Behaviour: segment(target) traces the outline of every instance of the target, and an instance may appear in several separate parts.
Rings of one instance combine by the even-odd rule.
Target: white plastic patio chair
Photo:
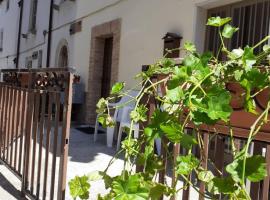
[[[123,129],[126,127],[131,128],[131,125],[130,112],[135,108],[130,106],[125,106],[123,109],[121,117],[121,119],[119,127],[117,143],[117,152],[120,148],[121,142]],[[139,125],[138,123],[134,123],[132,127],[132,131],[134,131],[134,138],[138,138],[139,136]]]
[[[111,103],[110,102],[109,107],[113,107],[121,105],[125,103],[130,106],[134,106],[134,102],[126,103],[129,101],[134,97],[135,97],[138,95],[138,91],[132,90],[128,92],[128,95],[122,97],[119,102],[115,103]],[[113,142],[113,138],[115,130],[115,127],[111,128],[112,127],[108,127],[106,131],[107,137],[107,145],[108,147],[112,147]],[[116,108],[114,114],[113,118],[116,122],[120,122],[121,121],[122,111],[123,113],[123,108]],[[97,140],[99,124],[98,119],[99,115],[98,114],[96,120],[95,124],[94,141],[95,143]]]
[[[135,108],[130,106],[125,106],[123,110],[120,123],[118,134],[117,145],[117,152],[120,148],[121,142],[123,129],[126,127],[131,128],[131,125],[130,112]],[[134,138],[138,138],[139,136],[139,125],[138,123],[134,123],[132,128],[134,132]],[[157,150],[157,154],[160,155],[161,155],[161,139],[157,138],[159,139],[155,139],[155,142]]]

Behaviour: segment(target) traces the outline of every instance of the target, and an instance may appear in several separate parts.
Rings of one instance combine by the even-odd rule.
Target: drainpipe
[[[20,8],[19,26],[18,35],[17,42],[17,46],[16,61],[16,68],[19,68],[19,62],[20,52],[21,38],[21,34],[22,24],[23,14],[24,0],[20,0],[18,4]]]
[[[52,33],[53,17],[53,10],[54,0],[51,0],[50,3],[50,9],[49,20],[48,35],[48,39],[47,52],[47,56],[46,67],[49,68],[50,66],[51,49],[51,39]]]

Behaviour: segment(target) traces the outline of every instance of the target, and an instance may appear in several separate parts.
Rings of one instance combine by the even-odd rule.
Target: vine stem
[[[262,40],[254,46],[251,48],[254,49],[258,47],[265,42],[270,39],[270,35],[267,36]]]
[[[266,117],[267,118],[270,107],[270,102],[268,102],[267,107],[264,111],[257,119],[253,124],[251,127],[250,133],[248,138],[247,143],[244,150],[245,151],[244,155],[243,164],[242,181],[242,185],[244,188],[245,182],[245,175],[246,165],[246,161],[248,154],[249,147],[253,139],[259,131],[262,126],[267,120],[260,121],[264,117]],[[261,121],[261,122],[258,126],[258,124]],[[257,126],[257,130],[256,128]]]

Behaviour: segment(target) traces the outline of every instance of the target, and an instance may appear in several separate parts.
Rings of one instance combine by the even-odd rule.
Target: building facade
[[[95,116],[95,105],[99,97],[107,95],[110,86],[117,81],[125,81],[130,88],[137,83],[133,78],[141,69],[142,65],[154,63],[163,55],[164,47],[164,35],[169,32],[174,33],[182,37],[182,44],[186,41],[193,41],[197,46],[198,50],[202,51],[207,48],[213,51],[217,48],[219,42],[213,42],[216,34],[207,31],[205,25],[208,16],[231,16],[235,24],[241,27],[245,31],[240,32],[237,41],[231,46],[243,45],[247,43],[254,43],[269,32],[269,23],[270,5],[269,0],[168,0],[78,0],[23,0],[19,1],[13,0],[2,0],[0,6],[0,49],[1,51],[1,30],[3,30],[2,50],[0,53],[0,67],[15,67],[18,59],[17,67],[73,67],[81,78],[81,82],[84,86],[85,98],[82,108],[84,122],[93,123]],[[20,15],[20,7],[18,3],[24,1],[22,18],[20,40],[18,38]],[[259,32],[252,32],[254,25]],[[18,40],[21,44],[18,49]],[[52,24],[50,29],[50,18]]]

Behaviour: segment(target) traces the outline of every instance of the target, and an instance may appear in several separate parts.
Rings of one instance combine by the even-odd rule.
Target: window
[[[39,50],[38,55],[38,68],[42,68],[42,60],[43,54],[42,50]]]
[[[4,37],[4,33],[3,29],[0,29],[0,52],[4,51],[3,50],[3,43]]]
[[[34,34],[36,33],[36,24],[37,12],[37,8],[38,0],[32,0],[31,3],[30,17],[29,26],[29,31]]]
[[[8,11],[10,6],[10,1],[8,0],[6,0],[6,11]]]
[[[28,68],[32,68],[32,56],[28,56],[30,57],[26,57],[25,60],[25,67]]]
[[[227,45],[230,49],[234,49],[239,47],[243,47],[247,45],[251,46],[257,43],[269,34],[270,12],[270,0],[262,0],[258,1],[250,0],[246,1],[219,8],[212,9],[208,11],[208,17],[218,16],[225,17],[231,17],[233,25],[240,28],[238,32],[235,34],[231,40],[226,41]],[[206,38],[206,50],[209,50],[215,53],[217,53],[220,46],[220,41],[218,36],[217,29],[210,28],[208,27]],[[257,51],[261,51],[258,48]]]

